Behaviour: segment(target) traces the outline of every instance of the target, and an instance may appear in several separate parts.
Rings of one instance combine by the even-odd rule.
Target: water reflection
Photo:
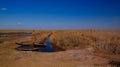
[[[45,43],[46,45],[47,46],[43,49],[40,49],[41,52],[54,52],[55,50],[51,47],[50,40],[49,38],[48,38]]]
[[[16,48],[17,50],[24,51],[32,51],[45,52],[55,52],[55,51],[51,46],[49,37],[45,42],[45,46],[41,45],[34,45],[34,47],[31,47],[31,46],[27,44],[27,45],[23,44],[19,44],[17,43],[18,45],[22,45],[20,47]]]

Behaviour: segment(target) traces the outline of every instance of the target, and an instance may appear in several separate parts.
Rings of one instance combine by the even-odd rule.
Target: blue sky
[[[120,0],[0,0],[0,29],[37,29],[54,30],[61,29],[59,30],[70,29],[120,29]]]

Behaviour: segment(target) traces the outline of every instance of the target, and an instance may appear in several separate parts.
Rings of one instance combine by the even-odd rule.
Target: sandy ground
[[[114,55],[105,55],[93,54],[91,48],[84,49],[80,50],[72,50],[56,52],[40,52],[24,51],[18,51],[14,49],[20,45],[16,45],[15,42],[18,41],[29,39],[31,37],[17,37],[19,38],[15,38],[11,40],[6,40],[5,42],[1,43],[0,44],[0,67],[111,67],[111,65],[109,64],[111,61],[112,60],[118,60],[118,61],[120,60],[120,56],[116,55],[112,56]]]

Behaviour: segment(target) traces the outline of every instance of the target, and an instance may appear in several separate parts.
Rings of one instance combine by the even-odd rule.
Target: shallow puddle
[[[34,47],[29,46],[31,45],[25,45],[23,43],[20,47],[16,48],[17,50],[24,51],[32,51],[45,52],[55,52],[55,51],[51,46],[49,37],[45,42],[45,46],[43,45],[36,45],[38,44],[34,45]]]

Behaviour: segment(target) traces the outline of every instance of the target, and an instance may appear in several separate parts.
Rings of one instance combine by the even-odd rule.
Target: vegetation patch
[[[54,48],[59,47],[59,49],[67,50],[76,49],[74,50],[82,49],[86,48],[91,47],[93,48],[94,52],[109,53],[116,54],[120,54],[120,31],[104,31],[88,30],[79,31],[81,30],[74,31],[76,30],[72,31],[74,30],[66,30],[68,31],[64,30],[59,30],[61,31],[53,31],[53,33],[51,37],[50,36],[51,42]]]

